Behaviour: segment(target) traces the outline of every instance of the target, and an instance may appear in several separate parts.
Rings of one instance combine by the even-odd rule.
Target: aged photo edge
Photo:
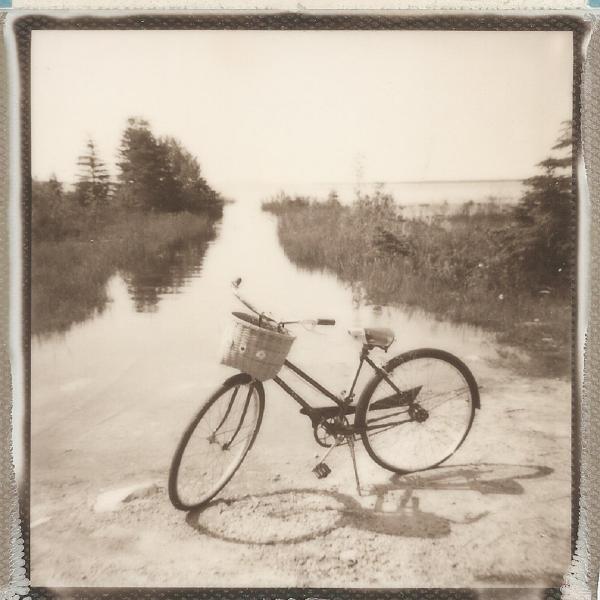
[[[562,590],[565,598],[580,598],[596,589],[599,553],[598,534],[598,493],[600,474],[598,465],[594,463],[593,456],[597,454],[597,438],[600,434],[598,408],[589,400],[598,394],[597,378],[598,368],[598,321],[600,317],[600,308],[597,303],[600,253],[600,235],[597,229],[590,228],[591,269],[590,274],[592,300],[586,341],[585,374],[580,406],[576,406],[578,396],[579,376],[574,377],[573,447],[575,472],[577,470],[577,445],[581,450],[579,465],[581,474],[579,485],[579,498],[573,497],[574,509],[579,503],[579,519],[575,510],[573,516],[573,540],[577,540],[572,566]],[[581,133],[583,138],[591,206],[591,223],[599,223],[600,189],[600,162],[599,151],[600,114],[591,99],[599,90],[600,41],[597,28],[590,38],[584,76],[583,99],[584,110],[582,122],[577,115],[574,122],[581,125]],[[3,461],[1,486],[2,494],[2,556],[8,559],[0,564],[0,588],[6,595],[24,593],[26,583],[23,565],[23,546],[18,515],[15,478],[12,459]],[[2,346],[2,396],[2,435],[3,457],[12,455],[11,396],[11,369],[6,341]],[[3,284],[2,330],[5,341],[9,336],[8,296],[9,262],[8,235],[4,235],[1,244],[1,280]],[[1,181],[3,196],[8,197],[8,182],[4,174],[8,172],[8,158],[7,151],[8,126],[7,103],[3,102],[1,129],[4,150],[0,153],[2,172]],[[3,85],[2,94],[7,95],[7,83],[5,46],[3,46],[1,77]],[[8,232],[6,215],[8,204],[6,200],[2,216],[2,227]],[[574,342],[577,353],[581,343],[576,334]],[[576,53],[574,69],[581,69]],[[574,88],[574,98],[581,92]],[[27,515],[27,509],[21,508],[22,514]],[[575,363],[574,374],[579,370]],[[574,112],[578,113],[578,107],[574,107]]]

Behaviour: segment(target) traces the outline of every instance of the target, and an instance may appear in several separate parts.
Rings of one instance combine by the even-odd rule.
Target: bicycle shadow
[[[405,475],[392,474],[388,483],[376,485],[371,488],[371,493],[378,495],[394,490],[406,489],[411,491],[422,490],[470,491],[478,492],[484,495],[493,494],[519,495],[524,493],[524,489],[519,480],[536,479],[550,475],[554,470],[550,467],[538,465],[518,465],[491,463],[482,463],[477,465],[458,465],[437,467],[426,471]]]
[[[189,512],[186,518],[187,524],[200,533],[224,541],[242,544],[268,545],[301,543],[329,535],[337,530],[348,528],[365,532],[412,538],[433,539],[449,536],[452,525],[474,523],[486,517],[489,512],[483,511],[458,520],[420,509],[420,499],[413,494],[418,491],[465,491],[489,494],[520,495],[525,491],[520,481],[546,477],[554,471],[549,467],[536,465],[482,464],[478,465],[460,465],[439,467],[425,472],[402,476],[394,473],[386,483],[372,486],[367,493],[375,498],[373,508],[366,507],[354,497],[337,491],[308,488],[291,488],[219,499],[210,503],[202,509]]]

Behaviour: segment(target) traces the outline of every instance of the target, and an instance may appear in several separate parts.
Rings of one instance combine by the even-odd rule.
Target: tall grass
[[[351,206],[343,206],[336,202],[321,203],[304,199],[295,199],[288,204],[283,196],[264,204],[263,208],[278,215],[278,237],[288,258],[301,267],[331,271],[345,281],[359,286],[367,301],[376,304],[396,303],[423,309],[441,318],[482,327],[497,332],[501,341],[518,345],[528,351],[532,359],[528,368],[535,373],[563,375],[569,371],[571,314],[568,285],[550,290],[536,287],[503,252],[504,233],[514,225],[514,215],[505,211],[493,212],[473,211],[429,222],[405,219],[391,197],[380,193],[372,197],[361,197]]]
[[[138,311],[153,306],[158,302],[161,291],[176,289],[189,273],[201,262],[208,243],[215,235],[214,220],[204,215],[184,213],[169,214],[161,213],[146,213],[129,211],[113,215],[107,220],[87,224],[79,229],[75,235],[66,236],[62,239],[42,239],[33,232],[31,266],[32,271],[31,318],[32,334],[37,335],[66,331],[74,324],[84,321],[104,310],[108,301],[106,285],[112,274],[120,273],[127,282]]]

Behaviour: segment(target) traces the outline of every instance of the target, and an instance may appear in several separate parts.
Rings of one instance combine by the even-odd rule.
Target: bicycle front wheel
[[[170,499],[175,508],[182,510],[191,510],[205,505],[219,493],[234,475],[254,442],[260,426],[264,410],[264,390],[262,384],[245,374],[238,374],[225,381],[221,387],[208,399],[186,429],[173,456],[169,477],[168,491]]]
[[[378,372],[368,384],[358,404],[356,418],[366,450],[373,460],[386,469],[399,473],[408,473],[434,467],[449,459],[462,444],[469,433],[479,401],[478,387],[471,372],[458,358],[444,351],[432,349],[420,349],[397,356],[384,366],[389,381]]]

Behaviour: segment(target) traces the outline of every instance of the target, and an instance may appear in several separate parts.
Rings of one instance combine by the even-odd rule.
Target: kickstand
[[[356,487],[358,495],[362,497],[360,483],[355,453],[354,436],[350,434],[347,438],[353,465],[356,483]]]

